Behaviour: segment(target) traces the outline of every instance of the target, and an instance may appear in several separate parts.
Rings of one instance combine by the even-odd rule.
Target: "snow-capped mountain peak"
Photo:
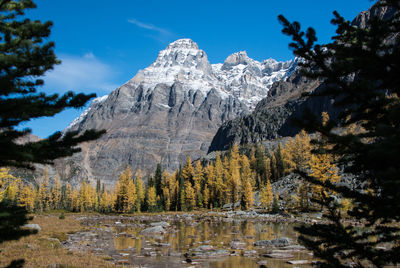
[[[135,77],[127,83],[134,85],[143,85],[144,88],[154,88],[158,83],[166,84],[170,86],[177,82],[181,83],[184,90],[200,90],[205,96],[212,89],[216,90],[222,98],[233,96],[238,98],[246,104],[251,111],[254,108],[258,101],[265,97],[272,83],[286,77],[290,69],[295,67],[295,61],[279,62],[272,59],[268,59],[260,62],[250,58],[245,51],[236,52],[227,57],[223,64],[210,64],[206,54],[195,42],[190,39],[179,39],[168,45],[164,50],[160,51],[156,60],[151,65],[144,69],[139,71]]]
[[[183,49],[188,49],[199,50],[197,43],[196,43],[192,40],[188,38],[183,38],[185,39],[179,39],[173,42],[168,45],[166,50]]]
[[[180,39],[168,45],[167,48],[159,52],[158,56],[155,62],[145,69],[151,68],[165,68],[167,69],[173,67],[178,66],[182,68],[192,69],[200,69],[207,72],[206,68],[209,64],[206,53],[199,49],[198,45],[190,39]]]

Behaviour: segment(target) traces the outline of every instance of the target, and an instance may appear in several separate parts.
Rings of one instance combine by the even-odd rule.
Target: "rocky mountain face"
[[[140,71],[130,80],[107,96],[94,100],[88,109],[78,118],[73,121],[66,130],[106,129],[107,133],[97,140],[82,145],[82,152],[72,157],[56,161],[56,167],[62,178],[67,178],[77,183],[84,178],[95,179],[99,178],[107,185],[113,185],[122,170],[129,164],[134,170],[141,169],[146,173],[153,172],[157,163],[161,163],[164,168],[171,171],[184,162],[187,156],[195,159],[205,155],[218,128],[226,121],[251,112],[259,101],[265,97],[273,83],[287,77],[295,70],[296,60],[285,62],[278,62],[271,59],[261,62],[249,58],[245,51],[230,55],[223,64],[210,64],[205,53],[191,39],[181,39],[172,43],[164,50],[160,52],[155,62],[148,67]]]
[[[230,148],[233,143],[240,144],[256,143],[268,140],[276,139],[287,136],[292,136],[299,132],[298,128],[291,123],[294,118],[300,119],[305,109],[310,109],[314,114],[319,114],[323,111],[329,112],[331,116],[336,113],[332,105],[334,101],[327,98],[320,97],[316,98],[302,97],[302,94],[306,92],[313,92],[323,87],[322,81],[312,80],[305,79],[297,70],[287,80],[276,82],[269,91],[268,96],[258,103],[254,111],[250,114],[242,116],[224,123],[218,130],[212,141],[209,152],[226,150]]]
[[[311,98],[302,96],[303,93],[317,92],[324,87],[323,81],[317,80],[311,80],[303,77],[297,69],[286,79],[277,82],[273,84],[266,98],[265,98],[258,103],[254,111],[250,114],[241,116],[232,120],[225,122],[218,130],[212,141],[209,152],[225,150],[229,149],[233,143],[241,144],[254,143],[276,139],[297,134],[300,130],[293,122],[296,120],[301,120],[303,114],[306,109],[310,110],[313,114],[318,115],[325,111],[329,114],[331,118],[335,119],[340,112],[334,105],[334,100],[326,97],[315,97]],[[353,26],[364,28],[368,26],[368,21],[375,17],[382,19],[390,17],[394,12],[391,8],[380,7],[376,4],[367,11],[361,12],[352,22]],[[385,41],[389,43],[396,39],[396,35],[390,40]]]

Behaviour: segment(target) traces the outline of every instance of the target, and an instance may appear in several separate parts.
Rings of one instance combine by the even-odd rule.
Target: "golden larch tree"
[[[199,207],[203,207],[204,199],[202,192],[202,186],[204,183],[204,169],[200,161],[196,161],[195,166],[195,170],[193,178],[194,184],[194,188],[196,201],[196,205]]]
[[[157,199],[156,194],[156,190],[154,186],[151,186],[147,188],[147,195],[146,193],[147,198],[146,198],[148,210],[150,211],[154,211],[155,207],[156,209]]]
[[[260,201],[262,206],[267,208],[270,209],[274,198],[272,191],[272,186],[270,180],[267,180],[267,182],[265,186],[264,185],[260,191]]]
[[[24,185],[21,190],[18,198],[19,200],[19,204],[24,207],[29,211],[31,212],[34,210],[35,202],[36,192],[32,185]]]
[[[145,191],[144,184],[142,178],[142,173],[140,169],[137,172],[136,178],[135,180],[136,192],[137,196],[136,203],[136,209],[139,213],[141,210],[141,208],[144,203],[145,197]]]
[[[253,205],[254,201],[254,193],[253,186],[255,175],[252,171],[250,167],[250,164],[248,158],[244,155],[242,155],[241,160],[241,168],[242,190],[242,200],[244,205],[244,209],[246,210],[250,209]]]
[[[54,209],[59,209],[61,204],[61,183],[58,175],[56,175],[53,182],[53,186],[51,189],[51,195],[52,203],[51,207]]]
[[[186,209],[189,210],[193,210],[195,207],[196,203],[195,196],[195,192],[191,183],[189,180],[186,180],[184,184],[185,195],[184,193],[185,199]]]

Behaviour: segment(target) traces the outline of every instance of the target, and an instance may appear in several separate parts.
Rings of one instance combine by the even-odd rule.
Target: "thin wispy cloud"
[[[154,32],[155,34],[150,35],[146,35],[149,37],[155,39],[155,40],[165,42],[170,40],[167,40],[171,38],[176,34],[174,34],[166,29],[156,26],[152,24],[142,22],[135,19],[128,19],[128,22],[140,28]]]
[[[45,85],[49,90],[61,93],[70,90],[84,92],[95,92],[99,95],[110,92],[119,86],[114,82],[115,78],[115,72],[111,66],[95,57],[95,55],[91,52],[82,56],[62,54],[59,56],[62,62],[60,65],[55,66],[54,70],[48,72],[44,77]]]

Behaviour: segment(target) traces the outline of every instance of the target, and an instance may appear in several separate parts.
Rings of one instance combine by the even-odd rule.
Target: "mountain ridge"
[[[88,129],[106,129],[107,133],[97,141],[82,144],[82,152],[68,158],[56,161],[56,169],[63,171],[62,177],[78,183],[83,177],[92,180],[99,178],[108,185],[112,185],[126,165],[130,165],[133,170],[141,169],[148,175],[154,171],[157,163],[161,163],[164,169],[171,171],[185,161],[187,156],[195,159],[205,156],[214,135],[221,124],[240,115],[248,114],[267,93],[273,83],[291,74],[297,66],[297,59],[281,63],[271,59],[259,62],[249,58],[245,52],[232,53],[223,64],[209,64],[207,54],[191,39],[179,39],[158,53],[157,59],[150,65],[137,73],[134,77],[108,95],[94,100],[87,110],[83,112],[79,118],[73,121],[65,131],[72,130],[82,132]]]

